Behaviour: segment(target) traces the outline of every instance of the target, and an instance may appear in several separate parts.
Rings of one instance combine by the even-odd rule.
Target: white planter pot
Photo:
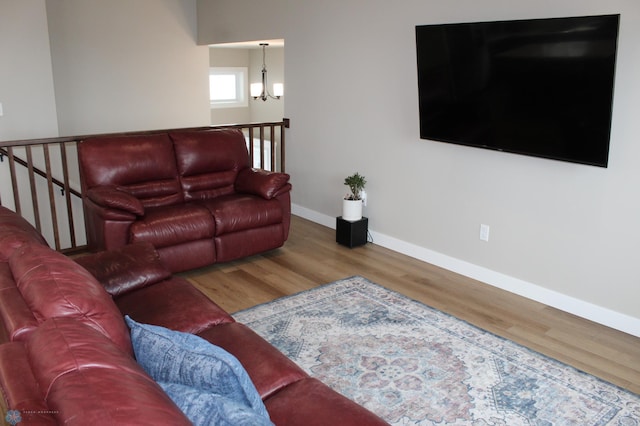
[[[343,203],[342,216],[343,219],[349,221],[356,221],[362,219],[362,210],[363,204],[362,200],[349,200],[343,199]]]

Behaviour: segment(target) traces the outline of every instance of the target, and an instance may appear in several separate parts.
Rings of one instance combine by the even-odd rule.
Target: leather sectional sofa
[[[190,422],[162,389],[138,364],[133,354],[131,336],[123,318],[125,314],[136,321],[194,334],[234,355],[244,367],[266,407],[271,420],[275,425],[379,425],[386,424],[376,416],[308,375],[289,359],[243,324],[236,322],[230,315],[184,279],[172,275],[150,243],[138,243],[72,260],[49,248],[40,234],[25,220],[10,210],[0,207],[0,385],[3,407],[12,417],[13,424],[26,425],[66,424],[71,425],[182,425]]]
[[[149,242],[155,247],[163,261],[172,272],[183,271],[219,262],[229,261],[281,247],[288,237],[290,218],[290,175],[251,168],[245,138],[239,129],[204,129],[135,135],[91,137],[79,142],[78,151],[88,243],[93,251],[111,249],[138,242]]]

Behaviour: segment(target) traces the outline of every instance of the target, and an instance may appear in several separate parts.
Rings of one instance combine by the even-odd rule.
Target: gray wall
[[[107,1],[59,0],[46,2],[47,7],[59,128],[61,135],[75,135],[88,133],[209,125],[208,92],[208,47],[196,45],[196,0],[111,0]]]
[[[204,125],[209,124],[208,92],[208,48],[196,44],[197,29],[196,0],[112,0],[108,1],[64,0],[51,1],[37,0],[1,0],[0,5],[0,55],[3,59],[0,68],[0,101],[3,105],[4,116],[0,118],[0,140],[38,137]]]
[[[365,210],[376,242],[588,318],[640,335],[640,278],[636,264],[640,250],[640,156],[638,108],[640,85],[636,70],[640,69],[640,3],[633,0],[569,0],[508,2],[503,0],[407,0],[391,2],[377,0],[275,1],[198,0],[199,43],[217,43],[266,38],[285,38],[286,47],[285,68],[287,88],[285,116],[292,118],[287,147],[287,171],[292,174],[294,212],[331,226],[340,212],[344,176],[357,171],[367,176],[369,203]],[[622,13],[609,169],[605,169],[421,140],[418,133],[418,110],[414,25],[436,23],[604,14]],[[479,224],[491,225],[490,242],[479,241]]]
[[[0,117],[0,140],[8,140],[57,136],[58,131],[47,19],[44,0],[31,0],[21,1],[1,0],[0,5],[0,56],[2,64],[0,66],[0,102],[3,106],[4,115]]]

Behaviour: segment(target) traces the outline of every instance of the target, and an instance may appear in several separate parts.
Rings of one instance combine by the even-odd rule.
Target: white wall
[[[4,116],[0,117],[0,140],[21,139],[92,133],[209,125],[208,91],[208,47],[196,45],[197,29],[196,0],[60,0],[56,1],[34,0],[15,1],[1,0],[0,5],[0,101],[3,105]]]
[[[286,39],[285,71],[287,79],[285,116],[292,118],[287,147],[287,170],[292,176],[295,211],[329,225],[339,213],[344,177],[356,170],[368,178],[369,205],[365,208],[376,242],[640,336],[640,277],[636,265],[640,249],[640,156],[638,108],[640,85],[636,70],[640,69],[640,3],[633,0],[567,0],[516,2],[500,0],[409,0],[390,2],[380,0],[272,1],[198,0],[199,43],[217,43],[266,38]],[[609,167],[605,169],[427,141],[419,139],[415,39],[416,24],[605,14],[622,13]],[[479,241],[479,224],[491,225],[490,242]]]
[[[58,131],[47,22],[45,0],[8,1],[2,0],[0,4],[0,58],[0,102],[3,108],[3,114],[0,118],[0,140],[12,140],[28,138],[58,137]],[[0,198],[2,205],[16,210],[11,182],[8,160],[4,160],[0,165]],[[25,216],[34,223],[32,204],[28,198],[20,197],[20,205]],[[42,181],[36,181],[40,202],[49,203]],[[40,158],[34,154],[34,162],[41,165]],[[18,176],[24,176],[23,170],[17,169]]]
[[[64,135],[209,125],[208,78],[208,47],[196,45],[196,0],[90,0],[47,1],[59,129]]]
[[[0,5],[0,96],[4,114],[0,118],[0,140],[9,140],[58,136],[54,90],[46,13],[45,0],[29,0],[19,1],[1,0]]]

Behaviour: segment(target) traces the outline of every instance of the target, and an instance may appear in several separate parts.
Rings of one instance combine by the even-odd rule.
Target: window
[[[220,108],[247,107],[248,103],[247,88],[248,84],[247,67],[212,67],[209,74],[210,92],[210,104],[211,108]]]

